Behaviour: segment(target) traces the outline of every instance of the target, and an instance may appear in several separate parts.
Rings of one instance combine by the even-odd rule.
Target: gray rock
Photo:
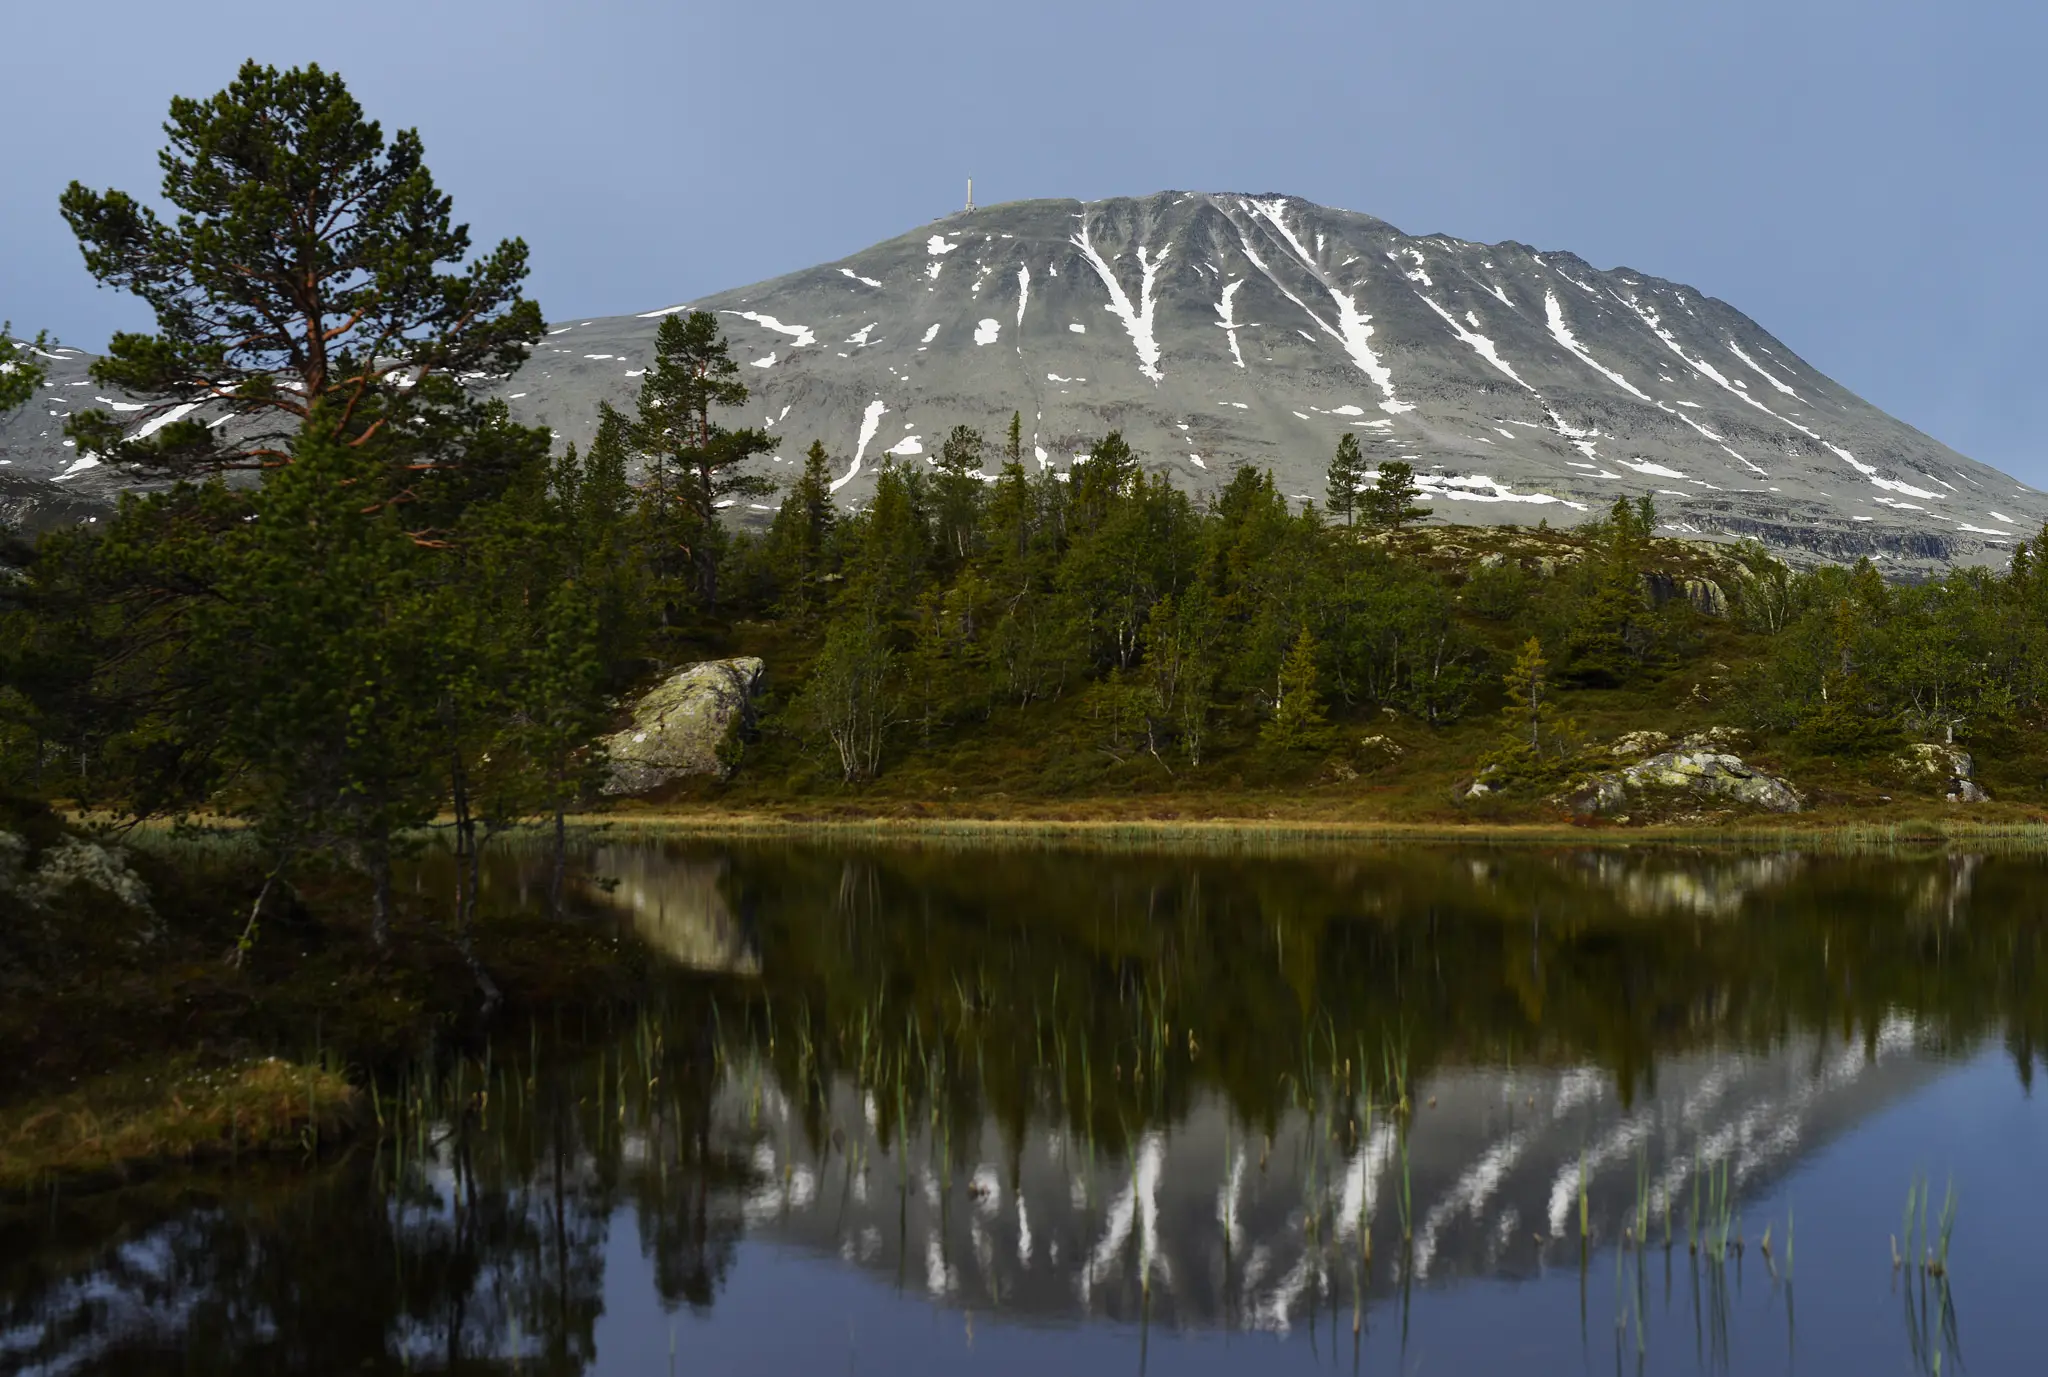
[[[1639,759],[1663,750],[1670,744],[1670,737],[1664,732],[1653,730],[1640,730],[1626,733],[1616,738],[1608,748],[1609,754],[1617,758]]]
[[[142,914],[153,914],[146,884],[129,867],[125,850],[67,835],[44,852],[27,886],[30,894],[46,898],[79,883],[95,888]]]
[[[1990,802],[1991,796],[1974,779],[1974,761],[1970,753],[1950,743],[1918,743],[1908,747],[1905,754],[1894,758],[1894,764],[1910,776],[1926,777],[1939,782],[1946,801],[1959,804]]]
[[[1662,753],[1617,771],[1598,774],[1586,780],[1563,800],[1581,817],[1614,816],[1635,811],[1644,795],[1663,795],[1666,802],[1689,801],[1704,805],[1731,804],[1773,813],[1800,812],[1804,799],[1787,781],[1753,769],[1735,755],[1715,751],[1681,750]]]
[[[614,795],[641,794],[688,776],[729,777],[735,764],[734,744],[748,721],[765,666],[759,658],[745,657],[695,663],[670,676],[636,703],[631,727],[604,739],[612,772],[602,792]]]
[[[1502,792],[1504,787],[1497,778],[1500,772],[1497,765],[1489,765],[1474,778],[1453,788],[1453,797],[1460,801],[1486,798]]]

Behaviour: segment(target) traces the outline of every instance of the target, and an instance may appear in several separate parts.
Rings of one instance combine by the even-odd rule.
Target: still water
[[[617,923],[654,952],[661,976],[647,1001],[503,1027],[490,1044],[436,1049],[381,1089],[391,1133],[318,1168],[191,1176],[114,1196],[0,1206],[0,1372],[1063,1373],[1346,1371],[1574,1373],[2037,1372],[2048,1359],[2043,1260],[2048,1243],[2048,1120],[2030,1092],[2048,996],[2036,972],[2048,927],[2048,862],[1992,856],[1858,857],[1718,852],[1336,847],[1283,855],[647,842],[592,845],[580,858],[582,921]],[[503,855],[489,878],[496,905],[537,893],[544,862]]]

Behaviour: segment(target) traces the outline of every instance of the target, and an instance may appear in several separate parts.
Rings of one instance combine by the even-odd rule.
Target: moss
[[[364,1108],[361,1094],[333,1069],[268,1058],[218,1065],[183,1056],[99,1077],[61,1093],[35,1098],[0,1113],[0,1192],[20,1192],[40,1185],[61,1184],[71,1190],[131,1180],[169,1165],[285,1153],[310,1155],[323,1146],[336,1144],[362,1128]]]

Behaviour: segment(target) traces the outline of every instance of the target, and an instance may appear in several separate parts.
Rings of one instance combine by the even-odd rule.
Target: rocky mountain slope
[[[785,442],[768,467],[787,474],[814,437],[836,456],[840,499],[858,502],[885,460],[927,461],[953,424],[970,423],[995,438],[1020,411],[1033,463],[1060,470],[1105,430],[1120,428],[1151,467],[1198,491],[1244,462],[1272,467],[1289,495],[1323,500],[1323,467],[1341,432],[1358,434],[1370,459],[1402,458],[1417,467],[1431,511],[1446,521],[1572,524],[1598,514],[1618,495],[1654,495],[1669,534],[1759,538],[1797,561],[1874,556],[1898,572],[1924,572],[1952,562],[1998,563],[2048,517],[2048,500],[2007,475],[1956,453],[1838,386],[1732,306],[1631,268],[1598,270],[1572,254],[1403,233],[1379,219],[1282,196],[1169,192],[1131,200],[1018,202],[956,214],[838,261],[708,298],[631,316],[559,322],[517,375],[490,384],[524,420],[549,422],[565,440],[588,440],[601,399],[629,406],[661,316],[696,307],[718,312],[754,394],[744,417]],[[44,402],[0,426],[10,471],[100,491],[124,482],[61,446],[61,414],[93,397],[82,355],[60,350]]]

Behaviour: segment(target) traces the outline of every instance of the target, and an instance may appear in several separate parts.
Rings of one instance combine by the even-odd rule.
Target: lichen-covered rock
[[[1749,738],[1747,731],[1737,727],[1718,725],[1687,734],[1680,742],[1678,749],[1685,751],[1701,751],[1732,754],[1737,754],[1748,744]]]
[[[1660,803],[1689,802],[1704,805],[1726,804],[1773,813],[1799,812],[1804,798],[1786,781],[1754,769],[1732,753],[1701,750],[1680,750],[1661,753],[1622,769],[1589,777],[1563,800],[1581,817],[1616,816],[1635,812],[1647,795],[1662,794]]]
[[[1989,802],[1990,794],[1974,781],[1974,760],[1969,752],[1948,743],[1918,743],[1908,747],[1906,754],[1894,758],[1894,763],[1907,775],[1926,777],[1938,781],[1947,802],[1962,804]]]
[[[1718,618],[1727,616],[1729,609],[1729,600],[1726,593],[1718,582],[1709,578],[1696,577],[1685,579],[1681,585],[1683,594],[1693,607],[1704,615]]]
[[[126,854],[121,848],[105,846],[73,836],[68,836],[45,850],[26,886],[33,896],[46,899],[67,888],[81,884],[96,888],[143,914],[153,914],[146,885],[128,865]]]
[[[1670,737],[1664,732],[1653,730],[1640,730],[1626,733],[1616,738],[1608,748],[1609,754],[1615,758],[1638,759],[1661,751],[1669,745]]]
[[[688,776],[729,777],[737,761],[733,747],[747,723],[765,666],[759,658],[744,657],[691,664],[662,682],[635,704],[632,726],[603,740],[611,767],[603,792],[614,795],[641,794]]]

